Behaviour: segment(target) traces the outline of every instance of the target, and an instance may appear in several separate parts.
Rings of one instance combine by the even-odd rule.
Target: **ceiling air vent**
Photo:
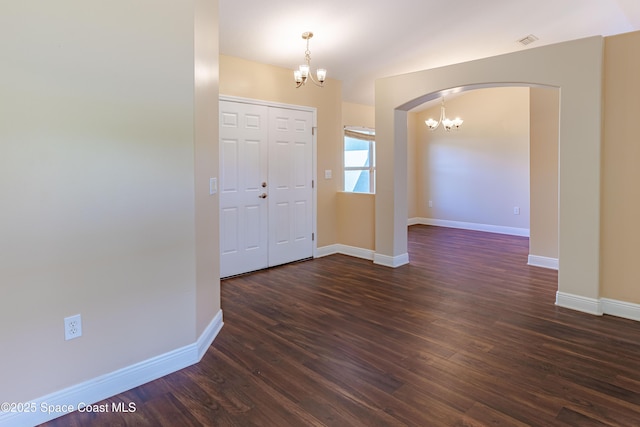
[[[521,45],[526,46],[538,40],[538,39],[539,38],[532,34],[518,40],[518,43],[523,44]]]

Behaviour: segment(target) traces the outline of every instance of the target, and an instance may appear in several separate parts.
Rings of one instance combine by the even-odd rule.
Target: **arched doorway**
[[[459,116],[465,119],[459,131],[429,130],[424,122],[427,118],[438,117],[441,99],[412,108],[409,115],[408,168],[408,199],[410,224],[436,225],[529,237],[529,257],[523,261],[531,265],[558,269],[558,156],[559,92],[558,88],[521,86],[501,87],[494,85],[472,90],[458,89],[458,94],[446,96],[446,111],[449,118]]]
[[[603,39],[599,37],[584,39],[441,68],[381,79],[376,82],[376,124],[379,159],[376,204],[376,262],[393,266],[408,262],[406,233],[407,205],[406,173],[407,157],[407,111],[414,106],[439,96],[444,88],[475,88],[490,85],[556,86],[560,91],[559,234],[559,281],[556,301],[559,305],[601,315],[599,302],[600,160]]]

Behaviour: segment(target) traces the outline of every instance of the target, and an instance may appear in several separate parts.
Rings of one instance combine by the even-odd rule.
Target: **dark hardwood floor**
[[[558,275],[555,271],[526,266],[529,240],[525,238],[426,226],[412,226],[409,235],[410,264],[396,269],[381,267],[364,260],[339,255],[288,265],[222,281],[222,304],[225,325],[201,363],[129,391],[105,402],[135,402],[136,413],[72,414],[52,421],[45,426],[524,426],[640,426],[640,323],[610,316],[596,317],[554,306]]]

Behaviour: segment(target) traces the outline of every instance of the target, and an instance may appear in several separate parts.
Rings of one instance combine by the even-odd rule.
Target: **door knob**
[[[258,197],[263,199],[267,197],[267,194],[265,193],[263,193],[258,196]]]
[[[266,182],[262,182],[261,186],[264,188],[268,185],[267,184]]]

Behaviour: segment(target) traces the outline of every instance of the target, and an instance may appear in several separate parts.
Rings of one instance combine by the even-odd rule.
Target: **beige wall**
[[[337,204],[337,192],[341,189],[342,129],[342,99],[341,81],[328,78],[323,89],[310,84],[296,90],[292,70],[244,60],[239,58],[220,55],[220,94],[288,104],[313,107],[317,109],[317,124],[318,128],[317,145],[317,168],[318,172],[317,183],[317,247],[338,243]],[[325,179],[325,170],[332,170],[332,179]]]
[[[531,184],[530,255],[558,259],[558,146],[559,124],[559,93],[558,89],[540,88],[530,88],[530,110],[531,114],[530,129],[530,164]]]
[[[378,190],[376,198],[376,252],[387,256],[397,264],[406,261],[407,176],[407,111],[430,99],[434,99],[439,91],[457,87],[476,88],[508,84],[519,85],[523,83],[559,87],[562,94],[560,110],[559,237],[559,304],[581,306],[586,301],[590,311],[599,295],[600,225],[600,153],[603,38],[593,37],[450,66],[376,80],[376,127],[378,155]]]
[[[420,217],[420,202],[422,187],[420,180],[424,172],[422,169],[422,160],[419,154],[422,143],[420,136],[424,122],[419,113],[409,113],[407,119],[407,149],[408,153],[407,164],[407,214],[409,220]]]
[[[219,121],[210,119],[218,116],[218,84],[219,71],[218,66],[219,49],[218,22],[218,0],[196,0],[194,18],[194,73],[195,115],[194,119],[195,171],[196,283],[196,335],[200,336],[221,308],[220,294],[219,241],[219,198],[209,194],[209,181],[211,177],[218,177],[219,167],[219,152],[218,147]]]
[[[342,114],[343,126],[355,126],[375,129],[375,111],[374,106],[343,102],[342,105]]]
[[[4,3],[0,24],[0,49],[3,53],[3,78],[0,82],[0,201],[0,281],[4,293],[0,299],[0,324],[4,325],[0,358],[0,401],[24,402],[194,343],[198,334],[220,309],[214,217],[208,219],[196,214],[196,208],[213,214],[216,203],[194,192],[203,190],[199,179],[217,173],[212,162],[200,161],[194,166],[194,156],[217,152],[216,128],[202,125],[195,112],[217,92],[215,46],[197,50],[214,77],[207,83],[204,95],[197,86],[194,97],[194,7],[213,19],[199,25],[199,35],[215,36],[218,2],[112,1],[104,4],[61,0],[54,3],[40,2],[35,14],[31,2]],[[79,313],[83,316],[83,337],[64,342],[63,317]],[[195,233],[205,232],[215,241],[201,242]]]
[[[512,228],[527,233],[529,225],[529,87],[506,87],[468,91],[446,100],[446,113],[449,118],[460,117],[465,121],[460,129],[447,132],[441,127],[431,132],[423,122],[428,118],[438,119],[440,112],[440,104],[418,113],[416,157],[418,161],[417,192],[418,216],[424,218]],[[520,215],[513,215],[514,207],[520,208]],[[433,207],[428,207],[431,200]]]
[[[345,245],[357,248],[371,250],[375,250],[375,195],[369,194],[341,192],[337,194],[339,243]]]
[[[637,261],[640,257],[640,196],[639,192],[640,174],[640,139],[638,135],[638,119],[640,115],[640,54],[640,32],[605,38],[604,105],[604,123],[602,165],[603,169],[602,192],[602,222],[601,293],[603,297],[635,303],[640,303],[640,265]]]

